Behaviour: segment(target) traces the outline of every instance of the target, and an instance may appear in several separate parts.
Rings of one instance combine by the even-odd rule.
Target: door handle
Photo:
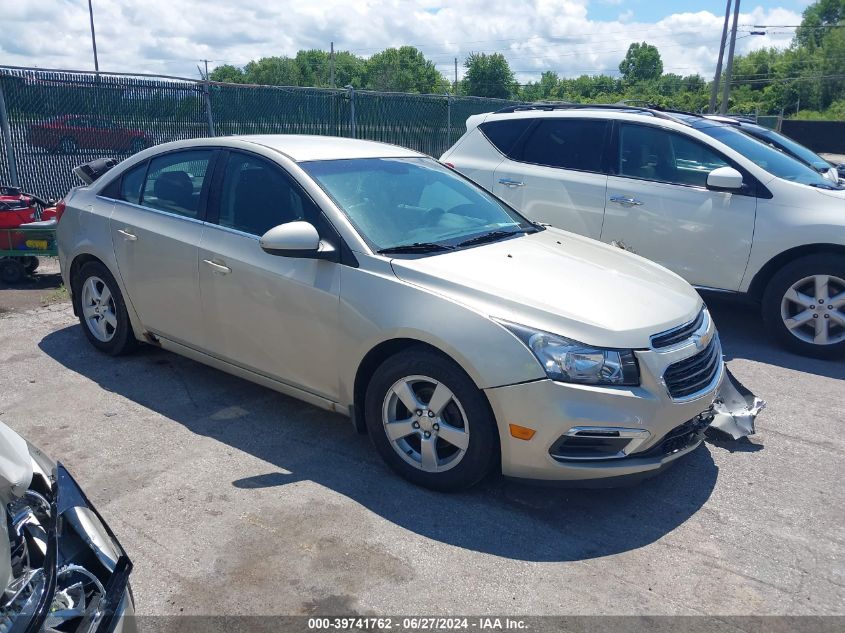
[[[216,272],[223,274],[228,274],[231,272],[231,268],[221,264],[219,264],[211,260],[206,259],[202,261],[212,268]]]
[[[524,186],[524,182],[510,179],[506,178],[499,178],[498,182],[510,188],[512,188]]]
[[[118,229],[117,232],[123,236],[126,241],[137,241],[138,237],[128,229]]]
[[[610,198],[610,201],[624,206],[639,206],[645,204],[641,201],[636,199],[631,196],[614,196]]]

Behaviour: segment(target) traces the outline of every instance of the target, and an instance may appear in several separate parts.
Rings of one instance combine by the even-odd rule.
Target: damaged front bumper
[[[756,416],[766,407],[766,402],[757,397],[738,381],[726,367],[726,375],[718,392],[717,398],[713,405],[713,420],[710,425],[711,428],[726,434],[736,440],[754,434]]]
[[[0,631],[14,633],[65,631],[92,633],[135,632],[133,603],[128,581],[133,565],[111,530],[61,463],[51,465],[32,447],[34,469],[32,485],[23,497],[9,505],[7,512],[13,561],[14,579],[6,589],[0,608]]]

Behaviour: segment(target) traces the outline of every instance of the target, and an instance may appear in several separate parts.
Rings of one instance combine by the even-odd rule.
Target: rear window
[[[533,119],[524,119],[513,119],[492,121],[481,124],[479,127],[482,132],[498,150],[504,154],[512,157],[511,155],[517,143],[521,137],[528,129],[534,121]]]
[[[560,118],[542,119],[525,141],[521,159],[523,162],[552,167],[594,172],[602,172],[602,156],[607,122],[603,120]]]

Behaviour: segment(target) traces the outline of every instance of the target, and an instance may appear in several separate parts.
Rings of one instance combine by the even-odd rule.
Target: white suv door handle
[[[138,237],[128,229],[118,229],[117,232],[123,236],[126,241],[137,241]]]
[[[624,206],[638,206],[643,205],[643,202],[636,199],[630,196],[614,196],[610,198],[610,201]]]
[[[211,267],[214,271],[223,274],[227,274],[231,272],[231,268],[221,264],[215,262],[211,260],[205,259],[204,263]]]
[[[524,182],[510,179],[506,178],[500,178],[498,181],[499,183],[511,188],[519,187],[524,186]]]

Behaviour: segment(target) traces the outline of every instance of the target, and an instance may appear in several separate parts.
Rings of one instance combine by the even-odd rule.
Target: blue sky
[[[93,0],[101,70],[153,73],[197,77],[197,65],[208,58],[211,67],[226,63],[241,66],[258,57],[296,54],[297,50],[315,48],[327,50],[333,40],[336,50],[348,50],[365,57],[391,46],[415,45],[449,78],[453,77],[455,57],[459,59],[459,78],[463,73],[463,60],[472,52],[503,53],[520,82],[536,80],[543,71],[554,71],[563,76],[604,73],[617,75],[619,63],[631,42],[648,41],[660,50],[666,73],[713,75],[724,15],[724,0],[278,0]],[[4,37],[0,35],[0,62],[6,64],[71,69],[93,68],[87,6],[85,0],[0,0]],[[808,0],[742,0],[737,51],[741,54],[764,46],[787,47],[793,38],[792,29],[768,29],[765,36],[749,36],[750,24],[797,25]]]
[[[705,10],[723,17],[726,4],[724,0],[675,0],[671,2],[664,2],[652,0],[594,0],[588,6],[588,17],[595,20],[605,21],[615,19],[626,11],[632,11],[635,20],[645,22],[655,22],[673,13],[690,12]],[[782,8],[789,9],[800,14],[811,1],[807,0],[740,0],[741,11],[747,11],[754,7],[760,7],[764,9]]]

